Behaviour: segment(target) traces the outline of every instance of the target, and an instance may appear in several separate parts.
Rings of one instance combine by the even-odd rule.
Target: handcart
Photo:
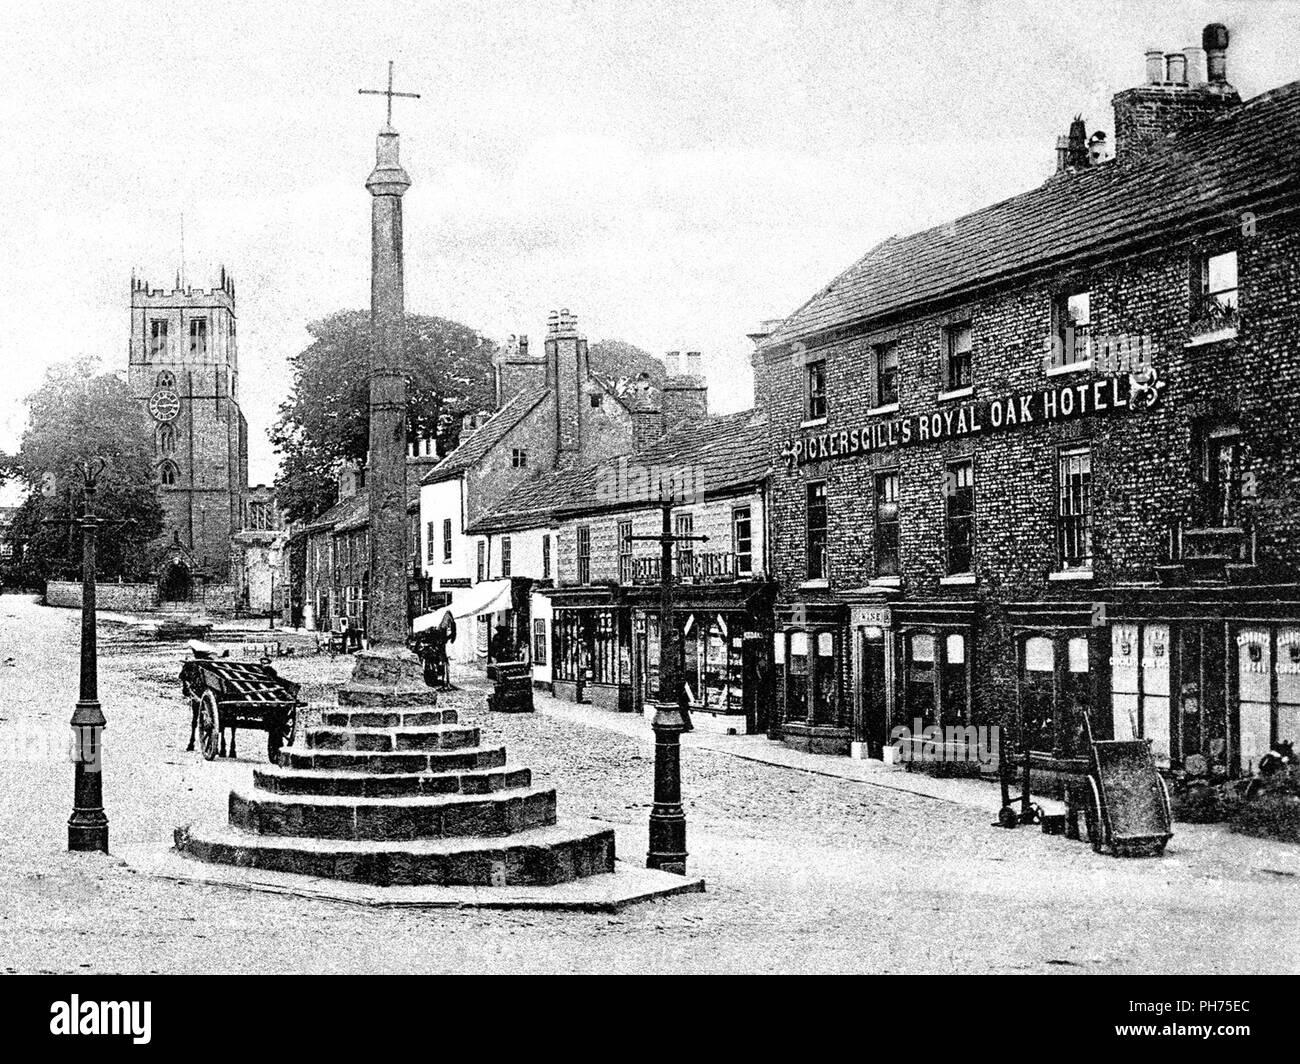
[[[1094,740],[1089,722],[1087,728],[1092,769],[1087,779],[1085,814],[1089,839],[1095,851],[1101,852],[1105,846],[1117,857],[1152,856],[1162,854],[1172,834],[1172,815],[1167,787],[1155,764],[1149,739],[1115,740]]]
[[[196,657],[184,662],[180,675],[183,691],[190,701],[192,716],[189,749],[194,749],[196,727],[203,757],[210,761],[219,755],[226,756],[224,730],[231,729],[230,758],[235,756],[235,733],[238,728],[266,731],[268,760],[275,763],[282,747],[292,743],[296,730],[298,708],[305,704],[298,700],[300,685],[284,679],[269,665],[206,656],[206,652],[195,650]]]

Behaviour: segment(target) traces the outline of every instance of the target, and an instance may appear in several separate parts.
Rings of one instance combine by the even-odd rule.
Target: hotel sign
[[[789,441],[781,453],[790,468],[816,462],[854,457],[876,451],[978,435],[1031,424],[1048,423],[1119,411],[1146,411],[1157,405],[1164,385],[1153,368],[1146,367],[1135,372],[1075,383],[1066,383],[1006,397],[947,405],[937,411],[890,419],[872,419],[852,428],[809,434]]]

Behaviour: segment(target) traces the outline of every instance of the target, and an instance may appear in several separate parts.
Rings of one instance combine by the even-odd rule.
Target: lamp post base
[[[73,852],[89,852],[98,851],[107,854],[109,850],[108,843],[108,819],[101,811],[97,817],[93,813],[83,814],[75,811],[68,824],[68,851]]]
[[[688,725],[677,705],[656,703],[652,726],[655,736],[655,784],[654,803],[649,819],[649,842],[646,867],[680,875],[686,875],[686,820],[681,802],[680,761],[680,736]]]

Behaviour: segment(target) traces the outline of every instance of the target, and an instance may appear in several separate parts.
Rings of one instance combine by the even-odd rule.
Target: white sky
[[[541,337],[548,309],[569,306],[591,340],[615,336],[654,351],[691,348],[706,352],[713,408],[725,412],[751,403],[747,332],[762,318],[784,316],[879,239],[942,221],[1039,184],[1053,170],[1055,138],[1079,111],[1092,129],[1111,129],[1110,95],[1143,81],[1143,49],[1199,45],[1203,24],[1221,20],[1232,30],[1228,76],[1246,98],[1300,77],[1300,4],[1280,2],[798,3],[769,0],[550,2],[189,3],[7,3],[0,18],[1,121],[7,148],[0,160],[0,449],[17,446],[26,396],[51,362],[90,352],[115,369],[126,365],[130,271],[169,287],[178,265],[182,212],[188,280],[210,286],[223,262],[238,283],[243,406],[250,424],[251,479],[270,482],[276,462],[264,435],[288,386],[286,358],[306,344],[305,323],[337,309],[368,306],[370,197],[364,190],[384,101],[355,91],[383,86],[388,58],[396,60],[396,87],[424,94],[393,105],[413,186],[405,198],[408,310],[455,318],[499,339],[518,331]]]

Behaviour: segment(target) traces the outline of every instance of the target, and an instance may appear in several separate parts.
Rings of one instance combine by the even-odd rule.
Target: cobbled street
[[[1296,848],[1231,835],[1221,828],[1180,825],[1164,859],[1121,861],[1035,830],[996,831],[986,810],[738,758],[687,736],[682,754],[691,871],[706,878],[707,892],[632,906],[615,915],[454,910],[377,910],[228,888],[177,883],[136,874],[112,857],[66,853],[66,823],[72,800],[72,766],[32,736],[63,736],[77,695],[78,615],[11,594],[0,598],[0,788],[0,968],[9,972],[681,972],[1287,972],[1300,960],[1300,856]],[[206,762],[185,750],[190,716],[177,677],[185,645],[135,641],[123,626],[101,625],[100,695],[107,718],[105,794],[112,846],[146,843],[165,849],[178,823],[224,818],[228,789],[266,758],[264,735],[241,732],[238,761]],[[489,715],[479,689],[465,689],[444,698],[559,793],[560,817],[613,825],[622,859],[643,862],[653,763],[649,727],[634,735],[573,720],[541,697],[534,715]],[[323,700],[350,669],[350,659],[295,655],[274,663],[313,700]]]

